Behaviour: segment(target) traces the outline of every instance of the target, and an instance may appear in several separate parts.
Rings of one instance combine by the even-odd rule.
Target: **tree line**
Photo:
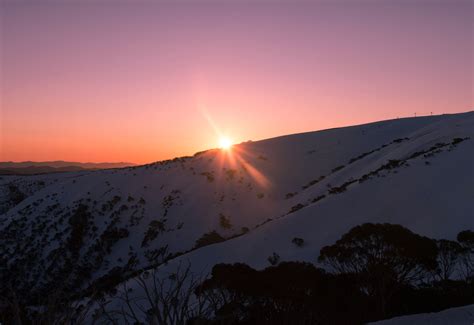
[[[0,300],[0,321],[9,324],[59,324],[64,323],[81,324],[87,320],[100,324],[187,324],[191,325],[212,324],[359,324],[409,314],[440,311],[447,308],[474,303],[474,232],[470,230],[460,232],[456,240],[434,239],[419,235],[400,225],[367,223],[352,228],[333,244],[323,247],[315,263],[291,261],[283,262],[277,261],[263,270],[257,270],[245,264],[218,264],[214,266],[210,275],[206,277],[196,276],[191,272],[191,266],[181,267],[173,274],[164,275],[156,270],[145,271],[133,279],[143,295],[136,297],[127,283],[123,283],[112,296],[104,294],[95,295],[93,302],[94,309],[63,299],[52,304],[49,300],[39,308],[30,308],[16,304],[11,295],[9,300]],[[112,301],[120,301],[119,306]]]

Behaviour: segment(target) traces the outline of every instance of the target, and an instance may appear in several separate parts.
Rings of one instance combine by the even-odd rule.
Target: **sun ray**
[[[221,137],[219,140],[219,146],[221,149],[228,150],[232,147],[233,144],[231,140],[227,137]]]

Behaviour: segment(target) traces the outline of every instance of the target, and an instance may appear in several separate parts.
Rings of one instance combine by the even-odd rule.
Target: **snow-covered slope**
[[[372,323],[370,324],[377,325],[395,325],[393,324],[402,325],[443,325],[447,324],[454,325],[470,325],[474,324],[474,305],[462,306],[464,307],[451,308],[440,312],[434,313],[428,313],[404,316],[382,321]]]
[[[5,214],[0,215],[0,233],[5,239],[0,248],[7,270],[14,270],[24,286],[30,288],[46,288],[57,280],[57,276],[68,272],[74,286],[85,288],[98,279],[112,278],[117,267],[125,274],[170,260],[162,269],[174,268],[182,260],[190,261],[195,271],[208,272],[215,263],[241,261],[260,268],[268,265],[267,257],[275,252],[284,260],[304,260],[315,262],[321,247],[334,241],[353,226],[366,222],[388,222],[401,224],[418,233],[437,238],[453,238],[460,230],[474,228],[472,203],[474,198],[474,112],[460,114],[392,120],[363,125],[287,136],[237,145],[230,151],[212,150],[189,157],[132,168],[26,177],[5,176],[0,179],[0,199]],[[214,230],[227,241],[204,247],[196,248],[196,241]],[[15,205],[7,204],[13,186],[27,198]],[[299,248],[291,242],[294,237],[303,238],[306,244]]]

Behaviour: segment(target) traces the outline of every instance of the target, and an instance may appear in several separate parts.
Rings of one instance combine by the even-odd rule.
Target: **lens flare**
[[[232,142],[229,138],[225,137],[223,137],[219,139],[219,147],[222,149],[227,150],[231,148],[232,146]]]

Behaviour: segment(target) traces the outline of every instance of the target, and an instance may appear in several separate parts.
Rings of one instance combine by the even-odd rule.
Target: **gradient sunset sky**
[[[460,112],[473,110],[473,94],[474,0],[394,1],[289,1],[131,1],[7,1],[1,1],[0,78],[0,161],[11,160],[125,161],[143,163],[185,155],[218,146],[219,132],[237,142],[399,117]]]

